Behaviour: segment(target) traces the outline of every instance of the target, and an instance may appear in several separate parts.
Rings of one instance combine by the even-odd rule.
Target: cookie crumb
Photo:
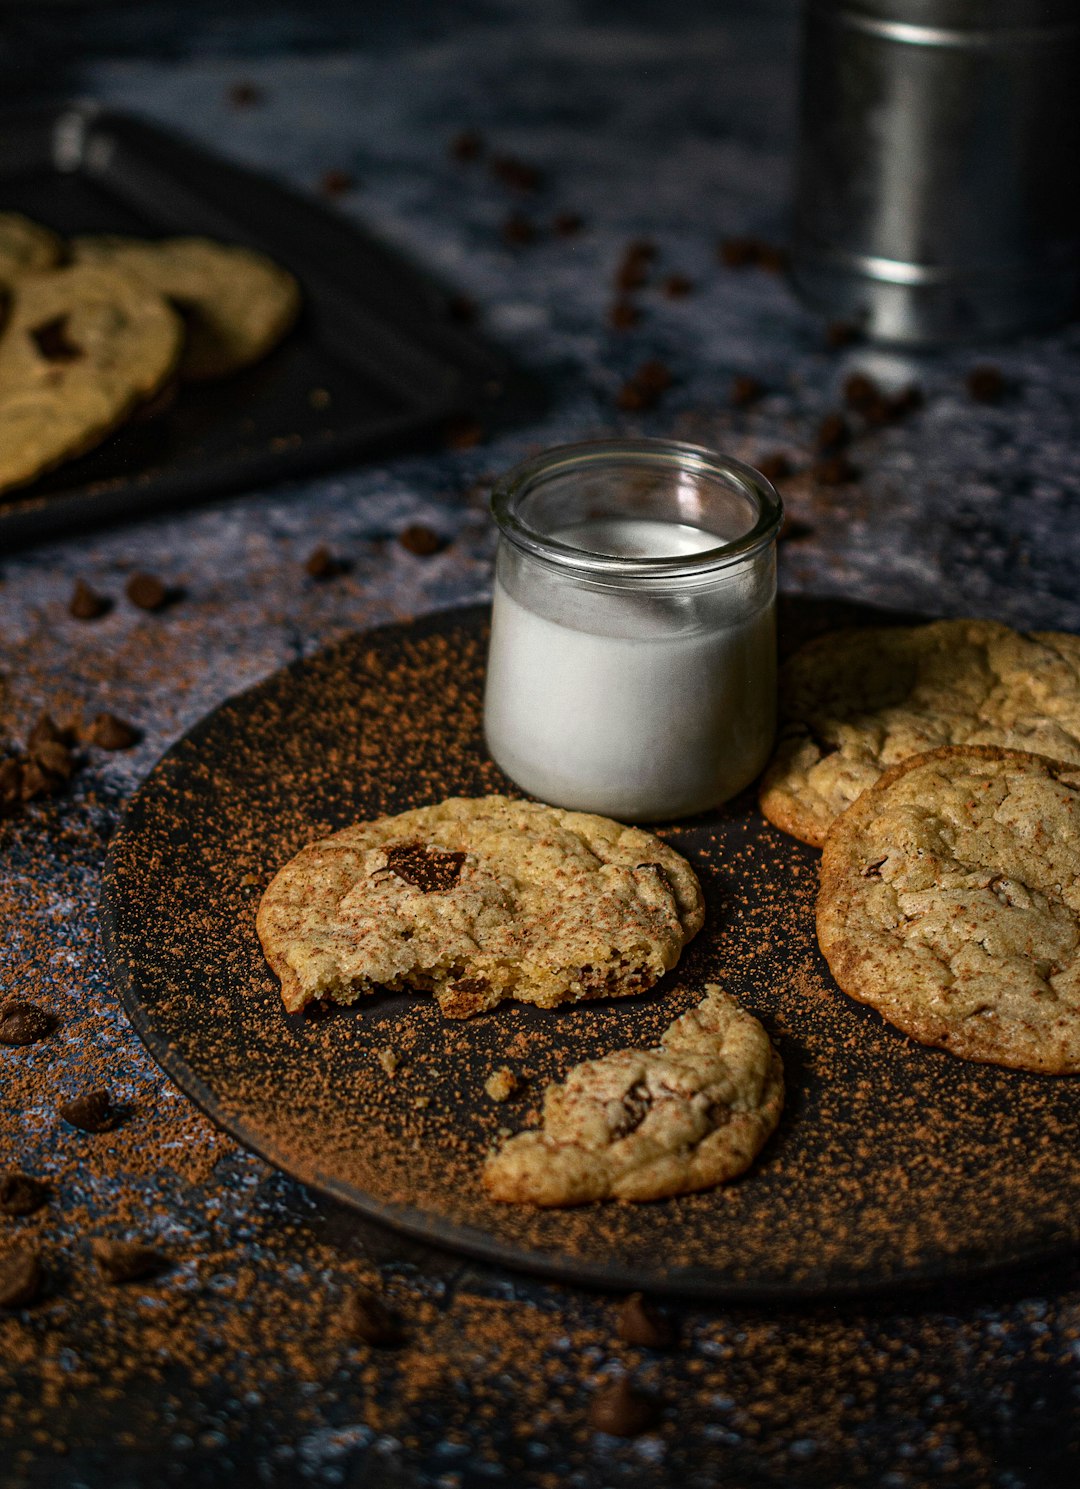
[[[501,1066],[490,1075],[485,1083],[484,1089],[489,1098],[497,1103],[505,1102],[518,1090],[520,1083],[515,1073],[507,1066]]]
[[[77,579],[68,606],[68,611],[71,616],[79,620],[88,621],[100,618],[112,608],[111,600],[97,593],[83,579]]]
[[[431,1096],[425,1095],[419,1095],[414,1097],[411,1103],[414,1109],[421,1110],[427,1109],[430,1105]]]
[[[378,1062],[387,1076],[393,1078],[400,1067],[402,1063],[400,1055],[390,1047],[380,1047],[375,1052]]]

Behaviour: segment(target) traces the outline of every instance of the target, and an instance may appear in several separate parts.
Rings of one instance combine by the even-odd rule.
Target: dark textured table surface
[[[1070,1262],[941,1294],[805,1309],[679,1310],[676,1351],[646,1351],[617,1340],[614,1299],[505,1274],[409,1244],[325,1203],[214,1132],[158,1070],[131,1031],[110,988],[95,921],[103,846],[127,798],[164,748],[223,698],[347,631],[489,594],[493,537],[485,506],[491,475],[544,445],[612,431],[687,436],[753,460],[783,450],[797,470],[782,486],[793,522],[782,552],[784,588],[939,613],[991,615],[1027,627],[1080,628],[1080,330],[917,359],[865,347],[827,348],[821,320],[798,306],[780,275],[719,265],[715,245],[724,234],[783,239],[795,61],[794,6],[783,0],[660,7],[629,0],[466,0],[461,5],[353,6],[2,7],[0,74],[12,99],[86,95],[152,117],[307,190],[337,170],[353,183],[335,202],[478,302],[483,325],[544,382],[551,400],[543,419],[473,446],[392,460],[0,557],[4,731],[18,739],[42,709],[112,710],[144,731],[134,751],[93,755],[65,795],[33,806],[0,837],[0,986],[46,1003],[60,1022],[48,1041],[0,1053],[0,1161],[52,1179],[52,1201],[35,1218],[0,1221],[0,1245],[34,1236],[49,1260],[50,1292],[36,1308],[0,1316],[0,1483],[83,1487],[192,1483],[671,1485],[989,1484],[1008,1489],[1077,1481],[1080,1278]],[[851,451],[857,480],[828,485],[810,475],[815,431],[855,367],[894,387],[917,380],[926,404],[903,421],[860,434]],[[628,1370],[663,1401],[661,1429],[628,1441],[588,1430],[586,1402],[603,1378]],[[411,1324],[406,1348],[377,1356],[343,1338],[337,1315],[356,1281],[381,1282]],[[101,1296],[88,1250],[98,1234],[158,1241],[176,1261],[167,1276]],[[131,1117],[116,1134],[91,1140],[58,1120],[55,1105],[85,1081],[88,1051]],[[634,327],[610,326],[614,274],[629,241],[643,236],[657,245]],[[541,168],[540,189],[518,196],[480,161],[452,159],[449,141],[465,128],[480,132],[488,150]],[[655,410],[620,412],[618,389],[646,358],[665,360],[676,380]],[[167,611],[147,615],[122,599],[132,571],[153,571],[183,592]],[[94,624],[71,619],[66,606],[76,577],[118,602]],[[968,396],[965,374],[989,360],[1006,374],[1003,398],[985,405]],[[302,567],[317,543],[348,561],[348,572],[318,583]],[[437,530],[443,551],[417,557],[396,540],[411,522]],[[537,225],[533,243],[508,246],[500,228],[515,210]],[[759,378],[765,394],[743,409],[729,399],[735,376]],[[581,213],[579,234],[552,231],[558,213]],[[664,292],[673,273],[693,281],[687,294]]]

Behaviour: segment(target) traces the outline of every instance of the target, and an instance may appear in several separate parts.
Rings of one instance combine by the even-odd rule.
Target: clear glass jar
[[[551,804],[637,821],[663,820],[703,811],[728,799],[757,776],[769,755],[775,728],[775,547],[783,507],[771,483],[747,465],[693,445],[669,440],[597,441],[555,448],[513,469],[496,487],[491,506],[500,531],[484,712],[487,746],[496,763],[525,791]]]

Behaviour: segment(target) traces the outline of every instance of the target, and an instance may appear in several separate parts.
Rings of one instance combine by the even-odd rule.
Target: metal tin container
[[[1073,181],[1080,152],[1080,0],[806,0],[794,243],[794,279],[804,298],[828,314],[857,322],[873,338],[898,343],[947,343],[1005,334],[1066,320],[1080,307],[1080,196]]]

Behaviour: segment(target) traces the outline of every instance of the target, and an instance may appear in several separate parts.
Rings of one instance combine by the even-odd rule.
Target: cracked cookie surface
[[[1080,763],[1080,637],[1052,631],[1024,635],[994,621],[949,620],[918,627],[880,627],[831,632],[805,645],[788,659],[781,670],[778,745],[763,777],[759,798],[763,814],[779,828],[814,846],[821,846],[834,819],[886,770],[915,754],[946,746],[981,745],[1022,750]]]
[[[649,1201],[712,1187],[745,1172],[777,1125],[784,1100],[781,1061],[760,1022],[717,986],[708,984],[703,1002],[673,1022],[654,1049],[623,1049],[573,1067],[563,1082],[550,1084],[545,1091],[542,1128],[516,1134],[488,1159],[483,1172],[484,1187],[494,1200],[550,1207],[575,1205],[602,1200]]]
[[[319,998],[348,1003],[383,988],[432,991],[445,1017],[468,1017],[511,997],[546,1007],[593,997],[621,996],[646,990],[677,962],[683,946],[701,927],[704,911],[699,883],[687,862],[653,834],[596,816],[498,796],[456,799],[355,825],[305,848],[280,870],[263,895],[256,924],[267,960],[281,981],[284,1006],[292,1012]]]
[[[941,1046],[968,1059],[1054,1074],[1080,1072],[1080,766],[1023,752],[986,747],[952,747],[911,758],[888,772],[835,822],[824,847],[817,911],[818,940],[841,990],[877,1009],[886,1019],[922,1043]]]

